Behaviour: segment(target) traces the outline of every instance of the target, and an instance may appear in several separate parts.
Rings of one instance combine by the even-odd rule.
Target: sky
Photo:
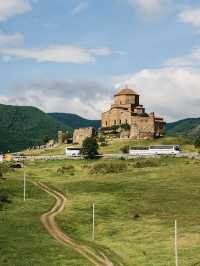
[[[128,85],[141,95],[141,102],[149,112],[153,111],[169,122],[189,117],[200,117],[200,2],[195,0],[59,0],[0,0],[0,103],[6,104],[35,106],[46,112],[57,112],[74,113],[90,119],[100,119],[102,112],[108,109],[113,100],[113,96],[120,86]]]

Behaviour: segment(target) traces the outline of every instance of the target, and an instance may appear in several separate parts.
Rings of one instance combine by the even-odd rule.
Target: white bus
[[[68,157],[76,157],[80,156],[81,152],[81,148],[73,147],[66,147],[65,151],[65,155]]]
[[[142,147],[131,147],[129,150],[129,155],[136,156],[142,156],[165,155],[176,155],[180,153],[180,146],[178,145],[154,145],[156,146]]]
[[[4,162],[3,161],[3,154],[0,153],[0,163]]]

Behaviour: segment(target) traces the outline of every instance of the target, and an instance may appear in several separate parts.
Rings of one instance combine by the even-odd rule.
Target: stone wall
[[[83,128],[75,129],[73,135],[73,142],[74,144],[78,144],[82,145],[83,141],[88,137],[92,137],[95,136],[96,132],[94,128],[93,127],[89,127],[87,128]]]

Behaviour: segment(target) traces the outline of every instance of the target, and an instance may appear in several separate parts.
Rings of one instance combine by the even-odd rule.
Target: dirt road
[[[43,214],[40,219],[42,223],[46,229],[49,233],[53,237],[62,244],[64,245],[72,248],[84,257],[94,265],[99,266],[114,266],[114,265],[109,259],[106,255],[101,252],[97,253],[88,247],[86,246],[75,243],[75,241],[61,231],[61,230],[58,226],[55,220],[55,218],[59,213],[63,211],[64,208],[67,201],[67,199],[64,195],[57,191],[40,182],[34,182],[34,184],[50,195],[55,198],[56,201],[55,204],[51,210]],[[121,265],[120,262],[119,265]]]

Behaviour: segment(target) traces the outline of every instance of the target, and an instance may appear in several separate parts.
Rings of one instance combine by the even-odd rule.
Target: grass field
[[[67,195],[69,201],[63,213],[57,217],[57,222],[64,232],[74,238],[77,242],[86,244],[96,250],[102,250],[112,258],[116,266],[118,261],[127,266],[168,266],[175,265],[174,254],[174,219],[178,220],[179,253],[181,266],[189,266],[200,262],[200,211],[200,161],[178,158],[153,159],[149,164],[140,160],[138,164],[135,160],[126,161],[120,160],[75,161],[31,162],[26,163],[26,170],[29,181],[41,181]],[[52,206],[54,200],[28,182],[27,191],[28,201],[23,202],[23,170],[17,170],[8,175],[6,180],[0,182],[0,188],[8,189],[12,203],[6,204],[0,214],[0,249],[1,253],[0,260],[0,265],[22,266],[37,265],[86,266],[90,264],[70,248],[65,248],[50,237],[40,223],[39,217]],[[91,240],[92,218],[92,202],[96,207],[96,238],[94,244]],[[60,167],[73,165],[75,170],[58,175],[57,171]],[[125,166],[116,171],[114,166],[109,174],[110,164]],[[99,172],[94,173],[95,166],[101,163]],[[108,173],[102,171],[106,164]]]
[[[109,153],[119,153],[121,152],[121,148],[126,145],[131,146],[142,146],[157,145],[161,144],[166,145],[174,145],[178,144],[181,145],[183,151],[186,152],[193,152],[197,151],[192,143],[191,145],[189,141],[189,140],[179,137],[167,137],[158,139],[150,140],[145,140],[137,141],[139,140],[121,139],[114,139],[110,141],[108,141],[108,145],[101,147],[100,148],[99,152],[102,153],[108,154]],[[30,155],[34,156],[41,155],[63,155],[65,151],[65,148],[67,145],[63,144],[51,149],[35,149],[25,150],[23,153],[26,155]],[[72,146],[72,144],[69,144],[68,146]]]

